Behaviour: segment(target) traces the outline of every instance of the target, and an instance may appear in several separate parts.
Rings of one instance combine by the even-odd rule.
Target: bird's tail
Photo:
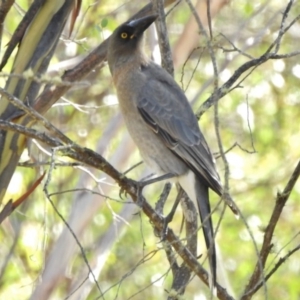
[[[211,288],[215,288],[216,284],[216,253],[214,239],[214,234],[211,216],[211,212],[209,200],[209,191],[208,187],[201,182],[201,180],[195,179],[195,187],[197,203],[199,211],[201,221],[206,245],[208,252],[208,256],[211,273],[211,279],[210,283]]]
[[[216,280],[216,253],[214,241],[214,235],[212,222],[211,215],[210,205],[209,201],[208,186],[203,183],[203,178],[198,178],[193,171],[188,171],[187,173],[179,177],[179,183],[188,195],[190,199],[197,203],[198,208],[202,225],[204,236],[205,241],[208,252],[208,256],[211,273],[210,282],[210,287],[215,294]]]

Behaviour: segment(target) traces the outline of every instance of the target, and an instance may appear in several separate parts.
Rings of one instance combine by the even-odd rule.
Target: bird
[[[214,235],[209,198],[209,188],[221,197],[223,190],[211,151],[199,127],[197,119],[185,94],[170,74],[160,66],[152,61],[144,52],[143,42],[143,35],[147,28],[157,19],[157,15],[150,15],[125,22],[115,29],[109,39],[107,51],[107,59],[113,82],[116,90],[119,103],[119,107],[129,133],[140,152],[145,163],[158,174],[172,174],[174,182],[179,184],[191,200],[197,204],[207,249],[211,275],[210,280],[212,287],[216,287],[216,276],[217,268]]]

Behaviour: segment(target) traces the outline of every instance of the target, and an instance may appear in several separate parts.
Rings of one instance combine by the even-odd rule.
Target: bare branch
[[[272,248],[272,242],[273,234],[281,214],[284,207],[300,175],[300,161],[299,161],[290,178],[283,192],[282,193],[278,193],[276,199],[276,203],[271,217],[265,232],[263,243],[260,253],[259,260],[264,267],[268,257]],[[257,263],[251,278],[246,288],[243,296],[241,299],[245,300],[250,299],[257,289],[258,282],[261,278],[261,269]]]
[[[247,71],[252,68],[256,68],[270,59],[279,59],[283,57],[277,54],[279,48],[279,44],[281,40],[283,35],[300,19],[300,15],[297,16],[289,25],[284,28],[284,23],[287,17],[293,3],[293,0],[290,0],[287,6],[283,15],[280,30],[277,37],[274,41],[268,48],[263,55],[258,58],[253,59],[245,63],[237,69],[234,73],[223,85],[213,92],[213,94],[202,104],[197,113],[197,117],[200,118],[204,112],[214,105],[214,101],[218,101],[229,92],[231,88],[241,75]],[[288,54],[284,54],[284,58],[292,57],[293,56],[298,55],[298,51]],[[271,50],[275,47],[275,50],[272,54]]]
[[[127,192],[136,203],[140,203],[138,183],[126,177],[109,164],[101,155],[89,149],[80,147],[74,143],[65,146],[61,142],[33,129],[9,122],[0,120],[0,129],[16,131],[32,138],[35,138],[53,147],[57,147],[55,152],[60,153],[88,165],[103,171],[114,179],[120,185],[121,189]],[[199,263],[193,254],[184,246],[180,240],[174,233],[169,227],[166,234],[166,239],[181,257],[189,268],[208,286],[208,275],[206,271]],[[143,197],[142,206],[142,210],[149,219],[158,230],[162,231],[165,223],[163,217],[154,210]],[[217,284],[217,292],[220,299],[233,299],[224,288]]]
[[[166,17],[164,11],[164,1],[162,0],[153,0],[153,11],[157,13],[158,17],[155,23],[156,25],[158,36],[159,45],[162,59],[162,67],[166,69],[173,77],[174,75],[174,68],[173,64],[171,48],[169,42],[167,27],[166,22]]]

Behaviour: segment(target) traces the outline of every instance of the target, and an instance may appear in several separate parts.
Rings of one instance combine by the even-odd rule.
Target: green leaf
[[[101,27],[104,28],[106,27],[108,23],[108,19],[106,18],[105,18],[101,20]]]

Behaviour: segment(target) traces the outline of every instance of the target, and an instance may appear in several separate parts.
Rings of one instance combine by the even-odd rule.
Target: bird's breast
[[[120,85],[118,86],[117,91],[119,102],[119,106],[127,128],[131,137],[138,148],[145,163],[158,174],[162,174],[171,173],[177,175],[184,174],[187,170],[186,164],[177,158],[166,146],[153,130],[146,124],[137,108],[137,102],[138,88],[134,89],[135,83],[127,80],[128,84],[124,86]]]

